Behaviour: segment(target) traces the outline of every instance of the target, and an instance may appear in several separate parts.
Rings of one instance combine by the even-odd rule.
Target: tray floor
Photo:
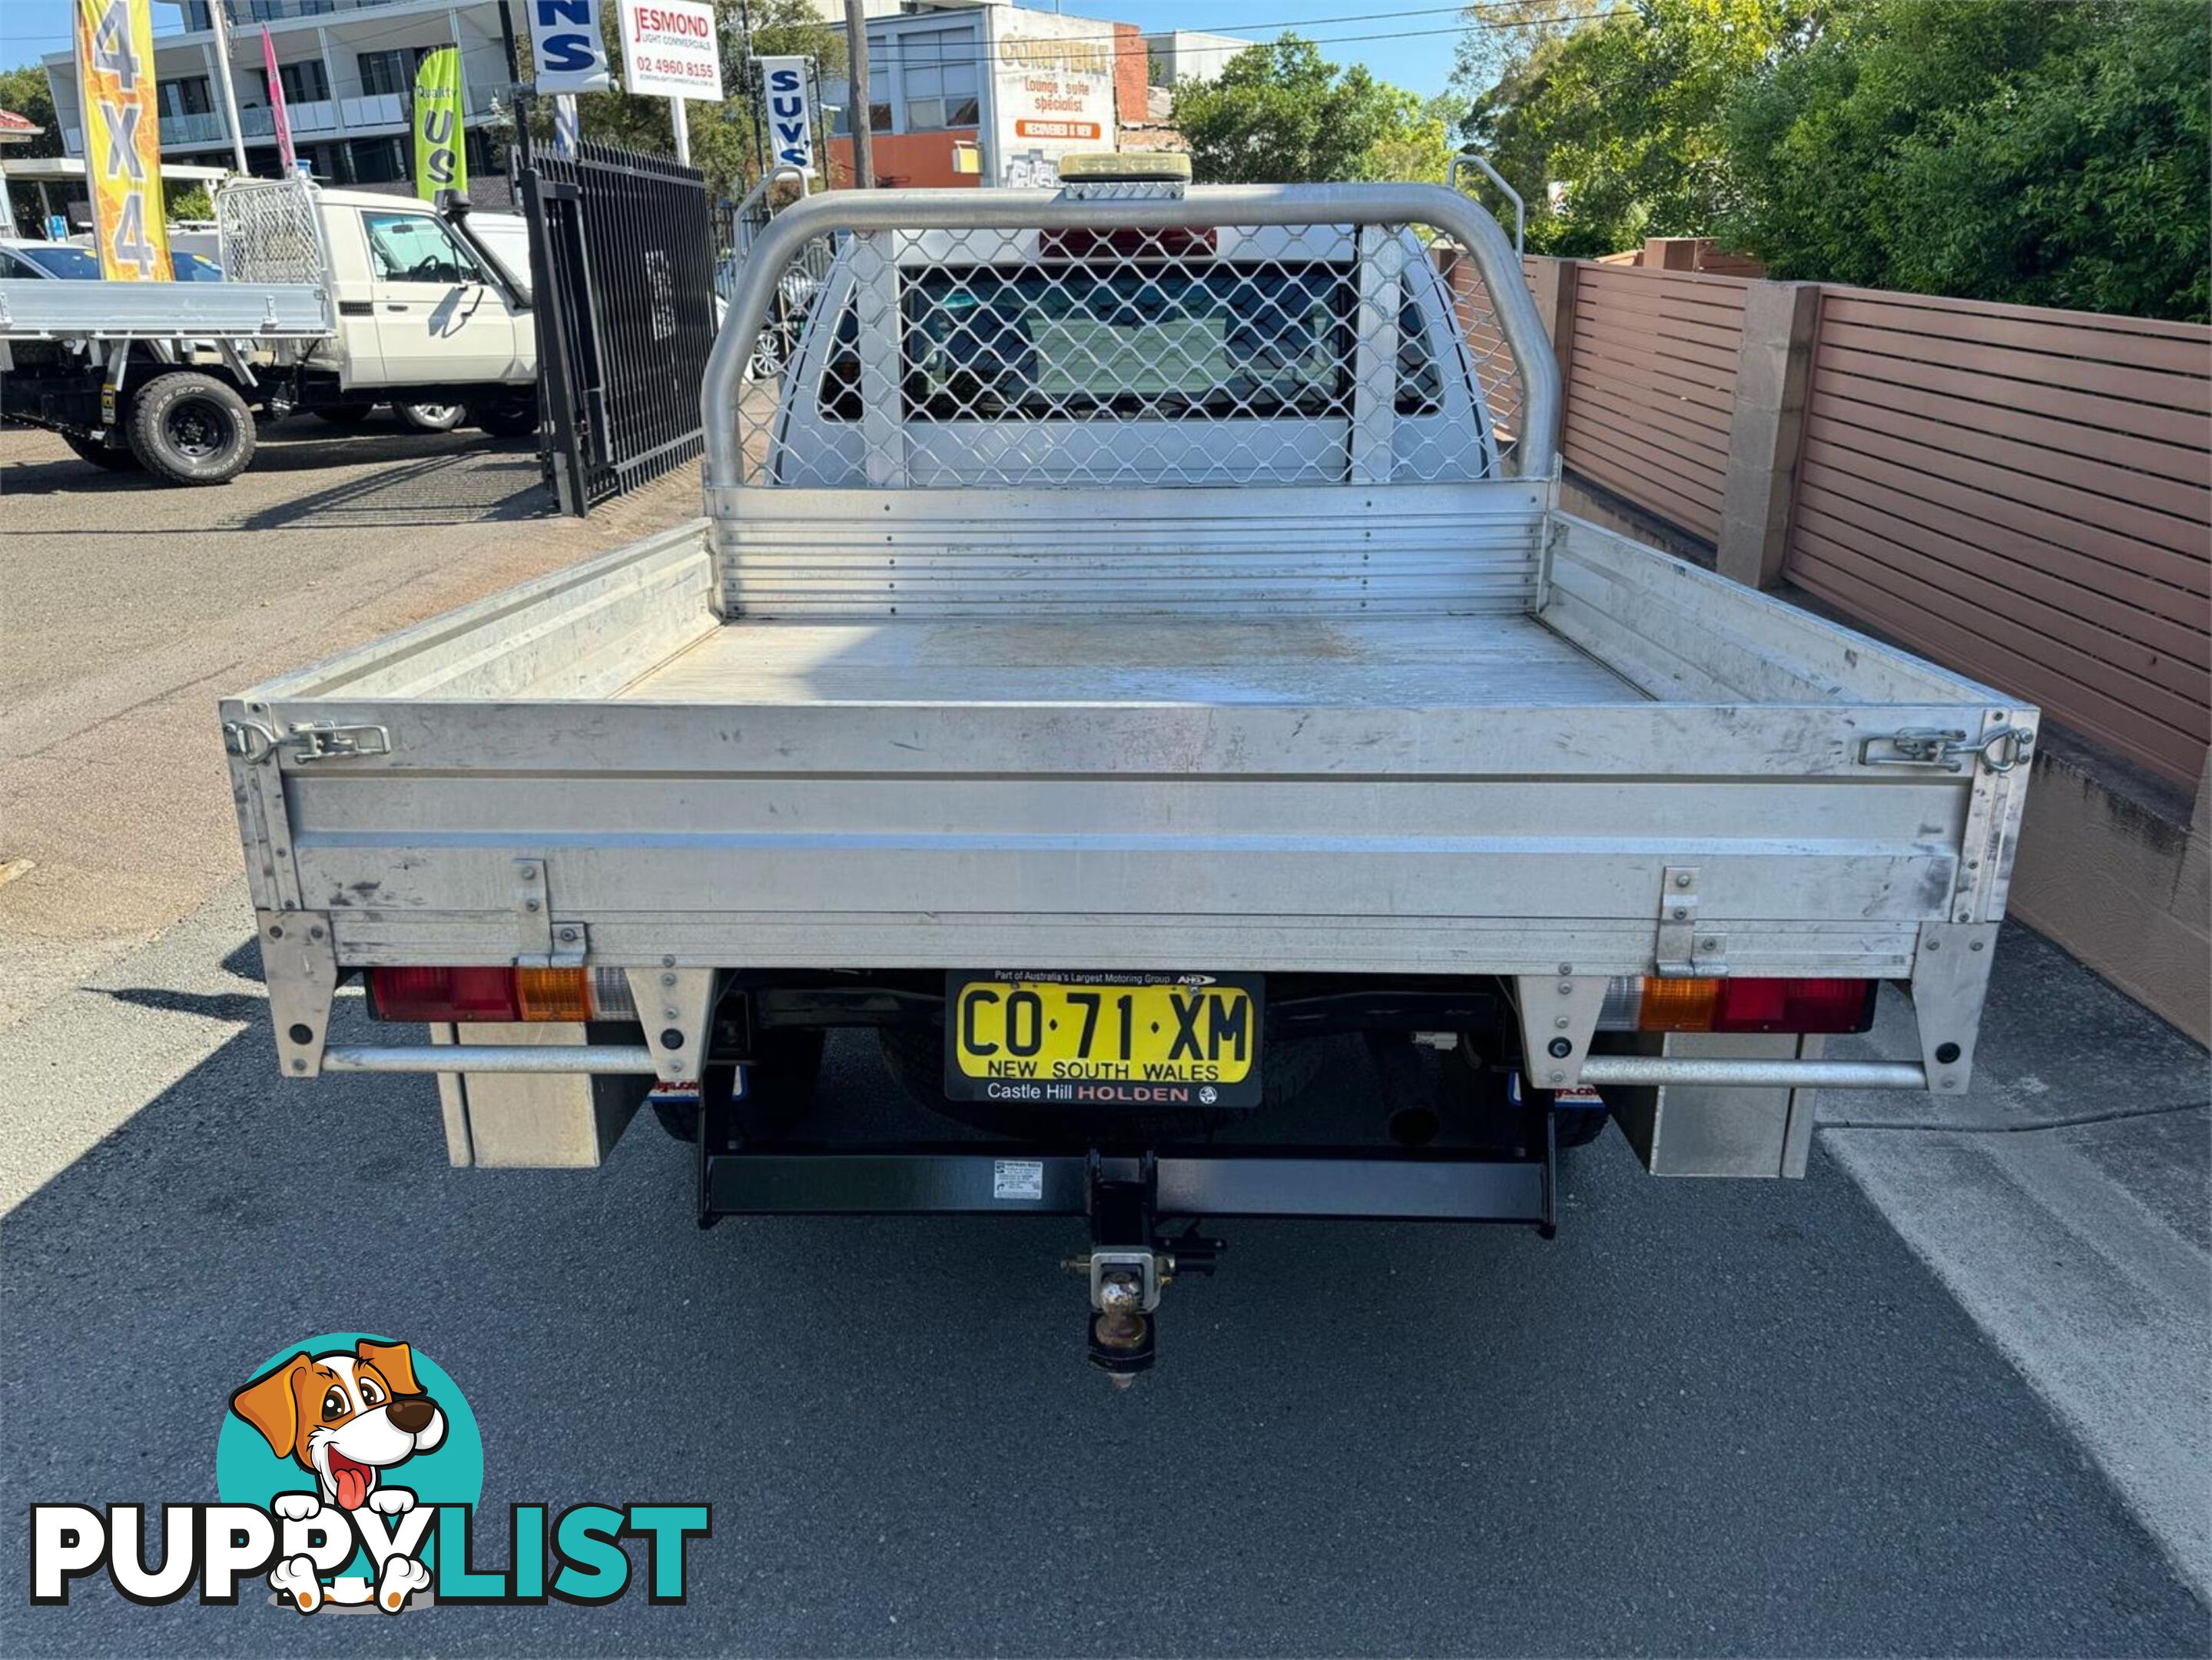
[[[851,622],[749,621],[715,628],[620,692],[628,700],[688,702],[1087,702],[1425,708],[1631,703],[1647,701],[1642,691],[1588,654],[1525,614],[1407,619],[1295,618],[1249,622],[1126,619],[1001,622],[963,619]]]

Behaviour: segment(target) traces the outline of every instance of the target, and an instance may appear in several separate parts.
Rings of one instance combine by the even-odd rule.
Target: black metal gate
[[[665,157],[583,141],[573,156],[558,155],[550,145],[532,141],[517,171],[529,224],[535,274],[545,471],[564,512],[575,514],[694,459],[701,450],[700,386],[716,330],[711,203],[702,173]]]

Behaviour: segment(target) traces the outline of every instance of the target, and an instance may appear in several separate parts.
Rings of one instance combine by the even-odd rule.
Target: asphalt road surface
[[[2207,1616],[2097,1467],[1824,1151],[1804,1183],[1656,1183],[1613,1136],[1575,1158],[1559,1238],[1445,1226],[1222,1224],[1232,1250],[1219,1277],[1169,1291],[1159,1370],[1119,1395],[1080,1360],[1081,1288],[1055,1265],[1081,1238],[1066,1222],[888,1220],[690,1221],[685,1152],[643,1117],[596,1173],[450,1171],[428,1079],[277,1080],[246,915],[234,895],[82,994],[112,1074],[81,1087],[143,1099],[114,1130],[35,1187],[0,1227],[0,1376],[7,1452],[0,1514],[44,1501],[205,1499],[226,1396],[265,1354],[313,1331],[367,1329],[404,1337],[461,1381],[484,1430],[488,1501],[712,1502],[714,1536],[695,1546],[689,1605],[417,1609],[308,1633],[267,1602],[143,1609],[92,1584],[63,1609],[0,1604],[0,1646],[10,1652],[278,1653],[304,1645],[439,1652],[1151,1653],[2203,1653]],[[843,1045],[823,1084],[837,1113],[898,1111],[872,1049]],[[203,1033],[204,1057],[166,1079],[138,1072],[179,1024]],[[79,1067],[65,1051],[46,1064],[61,1135]],[[9,1529],[0,1584],[24,1584],[23,1534]],[[362,1006],[348,999],[335,1041],[360,1041]],[[1318,1087],[1363,1087],[1349,1059]]]
[[[134,722],[131,698],[208,726],[200,682],[299,660],[295,646],[178,585],[245,581],[210,565],[259,556],[265,584],[286,580],[267,538],[232,540],[195,568],[149,544],[139,582],[103,567],[121,643],[95,651],[96,614],[71,626],[70,562],[106,556],[58,517],[6,550],[13,591],[75,654],[9,713],[90,701],[48,762],[88,748],[113,757],[50,834],[129,835],[191,851],[122,928],[78,929],[60,894],[40,901],[52,945],[0,1030],[0,1653],[1303,1653],[2205,1654],[2212,1629],[2123,1463],[2084,1429],[2081,1389],[2054,1387],[2019,1323],[2045,1323],[2083,1273],[2055,1251],[2025,1269],[2047,1294],[2008,1328],[2006,1280],[1952,1249],[1977,1220],[1943,1211],[1916,1127],[1825,1131],[1802,1183],[1655,1182],[1615,1136],[1571,1157],[1559,1237],[1434,1226],[1230,1223],[1222,1274],[1168,1292],[1158,1371],[1121,1395],[1082,1364],[1082,1287],[1057,1267],[1083,1236],[1065,1221],[691,1221],[688,1154],[642,1117],[597,1172],[449,1170],[429,1079],[278,1079],[245,898],[179,801],[222,772],[210,743]],[[33,1502],[207,1502],[227,1396],[272,1351],[333,1329],[406,1339],[465,1389],[488,1451],[478,1562],[503,1562],[508,1502],[711,1502],[714,1536],[694,1545],[687,1605],[412,1609],[398,1617],[294,1614],[249,1592],[238,1607],[141,1608],[88,1581],[65,1608],[28,1608],[23,1517]],[[2005,1119],[2094,1091],[2124,1052],[2146,1119],[2202,1138],[2203,1055],[2024,935],[2002,952],[1984,1114],[1951,1140],[2088,1134],[2069,1117]],[[535,521],[451,518],[439,558],[386,567],[334,634],[470,597],[449,590],[556,551],[501,540]],[[839,1044],[822,1091],[833,1116],[885,1121],[903,1112],[869,1046]],[[2087,1343],[2125,1345],[2129,1323],[2200,1330],[2137,1292]],[[331,581],[410,543],[395,530],[327,551]],[[2187,1479],[2192,1451],[2147,1420],[2153,1456]],[[1366,1090],[1357,1054],[1338,1059],[1316,1088]],[[2178,1147],[2167,1178],[2185,1232],[2192,1168]],[[2138,1373],[2132,1388],[2186,1401],[2187,1380]],[[333,1041],[362,1041],[365,1011],[346,997]],[[211,642],[207,668],[168,654],[191,635]]]

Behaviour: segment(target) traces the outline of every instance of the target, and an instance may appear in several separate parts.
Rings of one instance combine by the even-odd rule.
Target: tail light
[[[1660,1032],[1780,1033],[1842,1033],[1866,1031],[1872,1025],[1878,981],[1832,978],[1666,978],[1626,976],[1612,980],[1599,1023],[1600,1030]]]
[[[382,1020],[445,1024],[461,1022],[576,1022],[636,1018],[636,1010],[625,973],[615,968],[457,966],[372,968],[367,976],[372,1014]]]

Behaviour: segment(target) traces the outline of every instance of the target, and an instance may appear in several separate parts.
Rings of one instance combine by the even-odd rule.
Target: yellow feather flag
[[[434,202],[441,190],[468,191],[465,146],[461,119],[459,58],[457,48],[447,46],[428,53],[418,68],[415,88],[413,125],[417,197]]]
[[[101,277],[108,280],[173,281],[159,155],[159,119],[149,0],[76,0],[76,28],[84,150]]]

